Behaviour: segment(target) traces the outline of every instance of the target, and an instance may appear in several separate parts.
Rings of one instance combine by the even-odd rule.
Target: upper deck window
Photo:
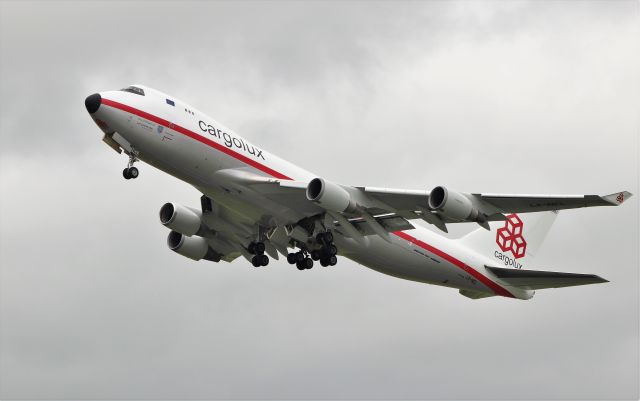
[[[136,94],[143,96],[145,96],[144,90],[140,88],[133,86],[129,86],[129,87],[121,89],[121,91],[124,91]]]

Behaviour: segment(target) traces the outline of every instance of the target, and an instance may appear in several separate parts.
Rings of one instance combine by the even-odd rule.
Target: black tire
[[[139,176],[139,172],[137,168],[135,167],[130,167],[128,172],[129,176],[133,179],[137,178]]]
[[[334,237],[331,231],[328,231],[324,233],[324,241],[328,244],[332,242],[333,242]]]
[[[130,169],[126,168],[123,171],[123,177],[128,180],[131,178],[129,174],[129,170]]]
[[[297,259],[295,253],[288,253],[287,258],[287,262],[290,264],[295,264]]]
[[[337,254],[337,247],[334,245],[332,244],[327,247],[327,251],[329,255],[333,256]]]
[[[261,265],[260,261],[257,256],[253,256],[251,262],[254,267],[259,267]]]
[[[328,260],[328,264],[331,266],[333,266],[337,264],[337,257],[335,256],[331,256]]]
[[[256,244],[253,242],[251,242],[248,246],[247,248],[248,252],[252,254],[256,254]]]
[[[297,261],[296,264],[297,269],[300,270],[305,270],[305,268],[303,264],[303,262],[299,261]]]
[[[325,258],[321,258],[320,261],[321,266],[325,267],[329,265],[327,259]]]
[[[304,262],[304,267],[307,269],[311,269],[313,266],[313,260],[310,258],[305,258]]]
[[[315,250],[311,251],[311,257],[313,261],[316,261],[320,259],[320,251],[318,250]]]
[[[260,265],[263,266],[267,266],[269,263],[269,259],[267,255],[258,255],[260,256],[256,256],[260,259]]]
[[[296,260],[297,262],[301,262],[303,261],[305,257],[303,252],[298,252],[294,255],[296,255]]]
[[[254,246],[255,252],[256,254],[261,255],[265,253],[266,247],[264,243],[262,242],[258,242],[256,243],[255,244],[255,248]]]

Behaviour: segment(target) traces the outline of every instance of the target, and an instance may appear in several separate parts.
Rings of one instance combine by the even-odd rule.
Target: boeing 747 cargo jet
[[[460,294],[473,299],[495,296],[530,299],[536,290],[607,282],[594,274],[563,273],[531,269],[533,258],[560,210],[596,206],[618,206],[632,195],[625,191],[607,195],[515,195],[459,192],[440,185],[428,191],[342,185],[314,174],[276,156],[253,144],[190,105],[172,96],[142,85],[133,85],[120,90],[100,92],[86,97],[86,110],[104,134],[103,141],[118,153],[124,152],[130,159],[122,174],[126,180],[138,178],[139,172],[134,163],[141,160],[193,186],[202,193],[199,209],[167,202],[159,210],[160,223],[171,230],[166,241],[170,249],[190,259],[230,262],[241,256],[257,268],[282,255],[299,270],[312,269],[316,260],[323,266],[335,266],[339,256],[348,258],[379,272],[400,278],[459,289]],[[481,227],[459,239],[450,239],[410,222],[422,220],[447,233],[447,224],[476,223]]]

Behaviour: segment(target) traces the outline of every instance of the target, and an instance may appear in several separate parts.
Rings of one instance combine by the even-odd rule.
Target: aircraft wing
[[[292,224],[304,217],[308,217],[325,213],[332,217],[336,223],[351,232],[348,236],[352,237],[358,235],[345,221],[355,218],[364,218],[366,226],[370,226],[374,232],[383,236],[391,229],[380,222],[378,216],[391,214],[406,221],[413,219],[421,219],[446,232],[448,223],[475,222],[489,230],[488,222],[505,220],[505,214],[535,212],[598,206],[617,206],[633,195],[624,191],[604,196],[594,195],[523,195],[476,193],[459,192],[440,186],[430,190],[417,190],[351,186],[335,184],[320,178],[307,181],[284,180],[258,175],[246,170],[238,169],[216,171],[216,175],[228,180],[236,187],[250,190],[260,194],[266,199],[291,211],[291,217],[286,224]],[[309,189],[313,189],[314,195],[309,198]]]
[[[625,191],[604,196],[594,195],[521,195],[499,194],[472,194],[472,196],[481,202],[494,207],[497,212],[506,213],[516,213],[535,212],[577,208],[599,206],[617,206],[633,195]]]
[[[474,221],[488,229],[488,221],[504,220],[504,214],[536,212],[599,206],[618,206],[633,195],[626,191],[619,192],[604,196],[594,195],[529,195],[466,193],[452,191],[442,187],[437,187],[432,191],[387,189],[383,188],[360,187],[367,197],[378,201],[379,206],[388,211],[392,211],[408,219],[415,218],[420,218],[446,232],[446,224],[451,223]]]
[[[617,206],[633,195],[629,192],[625,191],[604,196],[594,195],[541,195],[507,194],[459,193],[481,208],[488,215],[499,213],[515,213],[536,212],[598,206]],[[400,211],[402,210],[415,211],[428,206],[429,191],[421,190],[408,190],[364,187],[360,187],[367,195],[378,200],[382,203]]]
[[[492,266],[484,266],[495,276],[509,285],[525,289],[537,290],[538,289],[557,288],[582,285],[604,283],[609,281],[596,275],[590,274],[567,273],[546,271],[527,270],[519,269],[494,267]]]

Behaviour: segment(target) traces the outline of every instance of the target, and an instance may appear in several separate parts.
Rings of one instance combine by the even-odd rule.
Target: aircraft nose
[[[95,113],[98,109],[101,104],[101,98],[100,94],[96,93],[89,96],[85,99],[85,106],[88,112],[91,114]]]

